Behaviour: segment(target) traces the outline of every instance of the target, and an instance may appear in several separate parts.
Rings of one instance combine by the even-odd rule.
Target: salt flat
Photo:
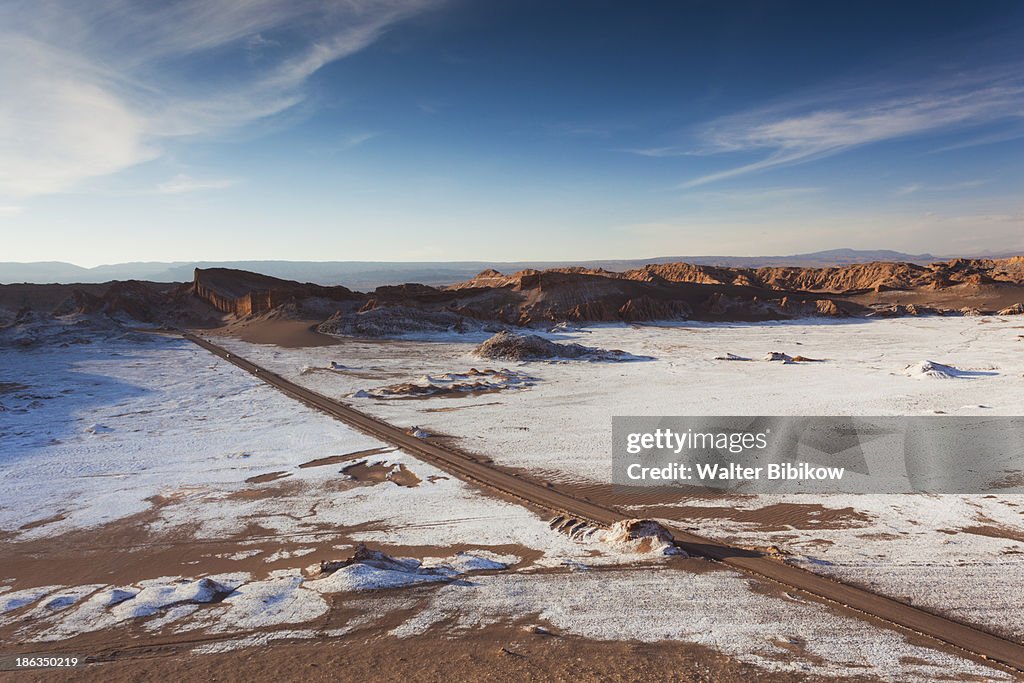
[[[224,339],[227,346],[299,383],[338,398],[397,381],[476,368],[519,367],[540,380],[531,389],[457,399],[379,400],[352,398],[352,404],[398,423],[413,423],[462,438],[466,447],[481,451],[510,466],[537,469],[578,480],[607,481],[610,476],[610,420],[615,415],[926,415],[940,411],[952,415],[1020,415],[1024,402],[1024,319],[964,317],[717,325],[693,324],[670,326],[596,326],[546,336],[654,358],[630,363],[543,362],[499,363],[474,357],[471,352],[481,337],[386,341],[343,338],[340,345],[288,350]],[[905,368],[926,359],[985,374],[948,380],[906,376]],[[826,361],[821,363],[785,364],[760,360],[772,350]],[[751,358],[751,362],[714,360],[728,353]],[[329,372],[332,360],[346,367]]]
[[[538,472],[550,480],[586,487],[611,480],[611,418],[616,415],[1022,415],[1024,410],[1024,320],[1011,316],[733,324],[686,324],[667,326],[596,326],[546,335],[552,338],[654,358],[628,363],[549,362],[493,363],[471,354],[479,338],[456,337],[392,341],[343,340],[335,346],[288,350],[224,340],[232,348],[296,381],[400,425],[416,425],[429,432],[452,435],[463,448],[490,456],[499,464]],[[792,554],[791,561],[1019,638],[1024,632],[1024,592],[1024,501],[1020,495],[994,493],[988,496],[769,496],[734,498],[681,497],[679,517],[665,504],[655,512],[637,504],[636,513],[678,517],[708,535],[761,547],[775,545]],[[428,375],[505,366],[538,378],[533,387],[465,397],[375,400],[351,396],[358,391]],[[758,522],[757,510],[780,504],[854,511],[839,524],[800,515],[773,525]],[[926,360],[963,370],[958,376],[936,377],[914,371]],[[787,364],[760,360],[773,351],[819,359],[824,362]],[[753,359],[748,362],[714,360],[729,353]],[[714,508],[752,512],[745,517],[715,512]],[[345,368],[329,370],[333,361]]]
[[[398,545],[444,546],[468,542],[498,546],[517,544],[588,554],[523,507],[484,495],[430,466],[278,393],[243,371],[183,340],[147,335],[118,339],[96,334],[88,344],[27,350],[0,348],[4,380],[24,387],[1,396],[0,433],[4,446],[0,459],[0,529],[21,543],[111,524],[157,508],[157,514],[145,522],[152,534],[186,533],[191,537],[216,540],[240,534],[255,522],[265,531],[288,535],[314,534],[323,528],[358,527],[351,540],[368,542],[385,536]],[[361,486],[338,472],[345,465],[302,467],[323,458],[368,450],[381,450],[381,454],[358,459],[374,463],[387,471],[403,465],[420,480],[416,486]],[[247,481],[269,473],[282,477],[266,483]],[[271,496],[259,495],[261,488],[283,486]]]
[[[575,540],[553,531],[536,512],[486,495],[280,394],[238,369],[181,340],[132,333],[123,337],[97,334],[87,344],[0,350],[5,390],[1,415],[0,494],[4,576],[0,586],[0,632],[21,642],[88,643],[91,636],[137,626],[151,634],[204,634],[199,650],[208,652],[284,639],[339,637],[353,629],[388,624],[392,637],[411,637],[451,617],[453,633],[501,621],[534,620],[564,633],[597,640],[632,639],[699,643],[772,670],[829,675],[869,674],[927,681],[942,673],[1000,679],[998,672],[912,642],[904,636],[789,596],[735,572],[708,567],[705,561],[630,554],[593,538]],[[440,428],[424,417],[457,415],[471,411],[418,412],[419,407],[480,406],[509,398],[543,397],[560,383],[547,370],[575,376],[572,365],[537,365],[545,380],[532,388],[468,398],[408,402],[410,419],[432,431]],[[413,348],[442,365],[436,349],[466,359],[467,345],[352,342],[360,348],[386,351],[376,356],[345,355],[342,364],[380,365],[383,355],[400,353],[414,366]],[[313,372],[311,352],[236,345],[296,378],[331,380],[345,374]],[[378,566],[359,562],[322,578],[310,571],[320,561],[346,557],[360,541],[416,558]],[[388,475],[363,481],[340,472],[352,461]],[[317,462],[363,451],[374,453],[325,467]],[[359,372],[397,375],[404,371],[394,357],[388,369]],[[618,365],[618,372],[650,367],[651,363]],[[392,478],[401,466],[417,480]],[[337,360],[341,345],[323,357]],[[67,566],[71,551],[80,561]]]

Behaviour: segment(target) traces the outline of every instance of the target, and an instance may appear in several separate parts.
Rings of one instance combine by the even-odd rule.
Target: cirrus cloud
[[[162,194],[182,194],[207,190],[225,189],[235,185],[236,181],[232,179],[215,178],[207,179],[198,179],[186,174],[179,174],[157,185],[157,191]]]
[[[168,140],[211,135],[278,114],[304,101],[306,81],[324,66],[372,45],[391,25],[436,5],[439,0],[292,0],[183,0],[139,3],[126,0],[11,0],[0,7],[0,88],[5,93],[0,108],[0,195],[23,197],[65,191],[84,179],[110,174],[159,157]]]
[[[683,187],[694,187],[753,173],[809,162],[874,143],[967,129],[986,125],[1019,124],[1024,118],[1024,80],[1021,69],[1015,67],[986,73],[966,73],[957,78],[902,86],[866,87],[843,89],[717,119],[699,128],[696,133],[699,144],[694,147],[669,146],[631,150],[637,154],[653,157],[693,156],[743,154],[756,157],[751,161],[699,176],[684,183]]]

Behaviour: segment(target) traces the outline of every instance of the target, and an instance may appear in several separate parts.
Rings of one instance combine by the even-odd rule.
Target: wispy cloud
[[[894,189],[894,194],[904,196],[920,192],[940,192],[944,193],[961,191],[976,188],[985,185],[989,181],[986,179],[977,179],[952,183],[940,184],[935,184],[919,182],[910,183]]]
[[[668,158],[684,156],[694,156],[699,155],[699,153],[686,148],[675,146],[660,146],[662,147],[629,148],[621,150],[628,153],[653,158]]]
[[[825,189],[821,187],[797,186],[795,187],[780,187],[758,188],[730,191],[705,191],[691,192],[687,196],[691,198],[734,203],[788,201],[801,197],[812,196],[820,193]]]
[[[1017,140],[1024,138],[1024,125],[1009,126],[1009,129],[981,135],[975,136],[959,142],[943,146],[933,150],[932,153],[939,153],[953,151],[975,147],[995,144]]]
[[[200,191],[224,189],[237,185],[237,181],[230,179],[215,179],[211,178],[203,179],[194,178],[186,174],[178,174],[172,178],[157,185],[157,191],[162,194],[182,194]]]
[[[350,135],[342,139],[338,149],[342,150],[346,150],[354,148],[380,136],[380,134],[376,132],[363,132]]]
[[[546,131],[553,135],[566,137],[604,139],[610,138],[617,129],[621,129],[622,125],[614,125],[598,123],[578,122],[558,122],[554,123],[545,124]]]
[[[23,207],[16,205],[0,205],[0,218],[13,216],[21,214],[23,211]]]
[[[954,80],[920,85],[915,87],[877,89],[853,88],[715,120],[698,131],[699,144],[689,149],[670,147],[646,150],[647,156],[668,156],[684,154],[714,155],[736,153],[760,155],[756,160],[689,180],[684,186],[694,187],[743,175],[812,161],[870,144],[1024,118],[1024,80],[1019,69],[994,75],[967,75]]]
[[[27,196],[63,191],[83,179],[109,174],[160,156],[168,139],[210,135],[283,112],[304,100],[306,81],[325,65],[371,46],[392,24],[437,4],[441,0],[292,0],[179,0],[175,2],[140,3],[129,0],[9,0],[0,7],[0,85],[6,102],[0,109],[0,195]]]

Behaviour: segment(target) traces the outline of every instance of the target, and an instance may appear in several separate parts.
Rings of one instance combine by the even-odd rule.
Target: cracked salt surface
[[[519,505],[486,496],[444,472],[397,451],[372,458],[387,465],[404,465],[423,480],[414,488],[385,483],[337,490],[338,472],[334,467],[299,468],[302,463],[334,455],[378,448],[385,445],[280,394],[243,371],[182,340],[153,337],[142,343],[96,337],[93,344],[67,349],[0,350],[0,365],[45,399],[39,407],[0,414],[0,429],[5,445],[0,462],[0,529],[17,533],[17,540],[32,540],[113,522],[150,509],[155,496],[167,501],[148,524],[151,535],[185,530],[199,538],[220,539],[238,534],[255,522],[272,533],[289,534],[360,527],[366,529],[350,535],[354,540],[395,545],[445,547],[470,542],[479,546],[519,545],[543,551],[553,564],[601,553],[593,562],[634,562],[637,558],[578,543],[549,529],[544,519]],[[271,498],[233,495],[259,489],[244,481],[256,473],[290,471],[289,488]],[[109,434],[85,435],[83,425],[110,424]],[[266,561],[296,556],[301,549],[272,554]],[[249,551],[238,551],[232,557],[242,560]]]
[[[315,455],[331,454],[336,448],[367,449],[380,443],[323,416],[310,419],[311,410],[265,387],[257,380],[184,341],[156,338],[143,344],[97,338],[93,344],[66,349],[44,347],[27,351],[0,348],[0,365],[7,374],[33,387],[33,393],[44,397],[31,409],[5,396],[7,405],[25,410],[0,413],[0,436],[4,443],[0,466],[0,530],[17,531],[23,540],[114,521],[150,509],[149,498],[159,495],[195,496],[205,490],[245,488],[244,479],[259,472],[294,467]],[[52,516],[59,510],[64,518],[24,530],[19,527]],[[109,426],[107,433],[87,434],[85,427],[99,423]],[[251,457],[235,458],[242,443],[250,447]]]
[[[253,520],[274,533],[311,534],[319,525],[339,527],[385,523],[350,535],[351,539],[397,545],[446,547],[472,540],[476,546],[521,546],[545,553],[530,566],[591,566],[658,559],[614,551],[595,540],[581,544],[550,530],[544,520],[516,505],[489,498],[400,452],[386,454],[386,463],[407,465],[424,481],[412,488],[387,483],[325,492],[324,484],[338,479],[333,467],[298,469],[305,461],[382,445],[284,397],[240,371],[185,343],[162,339],[141,343],[98,340],[87,347],[17,351],[0,348],[0,361],[43,398],[26,399],[0,417],[0,432],[12,447],[0,455],[0,497],[18,503],[0,509],[0,529],[16,532],[19,539],[40,538],[120,519],[150,508],[148,498],[158,494],[170,501],[158,511],[153,532],[172,531],[205,520],[198,533],[213,538],[238,531]],[[207,650],[241,647],[282,637],[315,637],[314,630],[300,627],[321,617],[327,609],[324,595],[342,596],[390,586],[382,595],[398,604],[402,587],[422,583],[416,590],[436,591],[427,609],[405,627],[410,634],[448,609],[465,625],[533,611],[566,632],[590,637],[658,639],[667,637],[705,643],[764,665],[803,671],[869,672],[885,677],[926,677],[918,671],[974,672],[973,663],[910,645],[899,637],[817,608],[803,612],[752,591],[741,575],[704,581],[709,574],[662,570],[502,574],[499,565],[521,560],[475,552],[473,557],[455,556],[427,563],[436,573],[351,570],[334,579],[307,580],[293,567],[256,579],[244,573],[152,579],[121,586],[58,586],[22,591],[16,585],[0,593],[0,616],[29,638],[57,640],[135,620],[160,633],[202,630],[226,636]],[[254,489],[246,477],[279,470],[291,471],[294,489],[268,500],[231,496]],[[788,664],[773,660],[772,640],[803,637],[827,665],[785,654]],[[516,400],[574,378],[572,367],[550,366],[562,378],[516,394]],[[584,402],[597,399],[579,386],[560,386]],[[406,423],[443,431],[418,412]],[[204,579],[235,590],[218,603],[219,594]],[[449,578],[465,571],[491,572],[454,582]],[[921,657],[928,666],[899,662],[904,656]],[[727,589],[729,606],[719,609],[718,594]],[[459,411],[426,414],[446,420]],[[493,415],[478,413],[474,420],[490,423]],[[618,366],[618,373],[653,364]],[[20,622],[28,613],[39,615],[28,625]],[[849,654],[843,648],[848,637],[856,644]],[[752,625],[744,622],[750,611],[759,615]],[[590,364],[587,372],[605,372],[602,366]],[[458,594],[481,604],[458,603]],[[53,519],[24,530],[21,525]],[[109,428],[88,433],[91,424]]]
[[[391,631],[393,635],[409,638],[445,621],[455,632],[535,615],[557,632],[599,640],[682,641],[700,644],[767,669],[831,676],[871,675],[885,679],[930,681],[942,676],[979,676],[987,680],[1013,680],[1009,676],[958,657],[910,644],[903,635],[848,617],[839,617],[817,603],[794,601],[780,606],[780,598],[752,592],[748,578],[728,570],[697,573],[658,567],[641,573],[617,570],[541,575],[501,574],[474,577],[472,581],[439,587],[423,610]],[[778,642],[803,642],[807,656],[795,656]],[[908,658],[919,658],[920,663],[908,664]]]
[[[562,341],[580,341],[653,357],[649,362],[625,364],[568,364],[522,363],[512,366],[537,376],[537,385],[524,391],[458,399],[460,409],[435,411],[431,408],[454,406],[450,400],[433,398],[411,401],[353,400],[356,406],[397,424],[418,424],[431,432],[464,436],[464,445],[488,454],[501,464],[548,472],[578,481],[604,482],[609,478],[608,431],[614,415],[925,415],[940,409],[948,414],[979,414],[1024,415],[1024,357],[1015,352],[1020,345],[1012,321],[938,317],[854,321],[806,320],[781,323],[723,324],[692,323],[658,326],[596,325],[573,332],[545,336]],[[327,366],[333,361],[377,367],[390,378],[442,374],[473,360],[474,340],[452,335],[427,341],[368,342],[349,338],[334,346],[287,349],[218,337],[218,343],[300,384],[335,398],[357,392],[368,380],[339,373],[301,374],[302,367]],[[924,359],[958,368],[970,376],[943,381],[919,381],[902,373]],[[756,359],[774,349],[823,361],[791,364],[713,360],[725,350]]]
[[[460,555],[426,568],[415,561],[390,558],[345,566],[325,578],[308,580],[294,570],[279,570],[257,581],[243,574],[221,575],[189,580],[172,577],[144,582],[145,588],[78,587],[79,595],[93,593],[72,611],[41,616],[23,630],[26,635],[41,624],[50,627],[31,639],[52,642],[79,633],[107,628],[129,618],[142,619],[144,629],[153,632],[225,634],[225,639],[197,647],[196,653],[214,653],[286,639],[319,637],[319,630],[300,627],[318,621],[329,609],[325,596],[333,595],[345,604],[359,592],[382,590],[369,610],[363,602],[358,616],[331,632],[336,636],[408,613],[414,605],[395,590],[424,583],[444,582],[427,593],[417,593],[420,609],[389,633],[398,638],[412,637],[443,623],[453,634],[493,624],[538,619],[554,632],[598,640],[679,641],[700,644],[764,668],[830,676],[870,675],[890,679],[928,681],[941,674],[957,677],[979,676],[987,680],[1011,680],[1008,676],[956,656],[910,644],[903,635],[850,617],[836,615],[821,604],[754,591],[752,579],[732,571],[703,566],[704,571],[656,567],[637,572],[614,569],[588,572],[536,573],[499,572],[500,562],[463,553],[462,560],[485,559],[489,564],[468,563],[476,574],[464,574],[452,569]],[[210,604],[219,588],[232,585],[236,588],[218,604]],[[36,611],[50,601],[43,595]],[[794,654],[791,645],[799,644],[803,651]],[[64,589],[52,595],[69,595]]]
[[[479,550],[474,553],[464,552],[426,564],[411,558],[392,558],[381,553],[370,553],[370,558],[342,567],[322,578],[308,579],[297,569],[274,570],[264,578],[254,580],[247,572],[216,574],[198,578],[164,577],[139,581],[136,585],[110,586],[99,584],[71,587],[47,586],[7,595],[3,606],[8,613],[29,609],[6,619],[4,623],[19,623],[22,636],[31,640],[47,642],[71,637],[77,634],[111,628],[125,622],[156,617],[144,623],[148,631],[172,625],[175,632],[203,629],[211,633],[245,631],[311,621],[327,612],[329,606],[322,596],[337,593],[349,593],[401,588],[423,583],[447,582],[471,572],[504,569],[508,566],[497,559],[519,559]],[[199,612],[200,605],[209,605],[207,610]]]
[[[1024,576],[1024,496],[892,495],[833,495],[814,498],[827,510],[854,509],[868,514],[870,521],[853,524],[853,528],[830,528],[826,525],[765,531],[756,524],[713,518],[700,520],[703,533],[745,545],[777,545],[794,554],[787,561],[830,576],[862,584],[915,605],[945,610],[953,617],[992,629],[1012,638],[1024,638],[1024,587],[1019,579]],[[797,494],[714,502],[741,510],[757,509],[767,504],[800,504],[808,501]],[[980,526],[1009,532],[1006,538],[962,530]]]
[[[418,424],[427,430],[461,437],[460,446],[493,458],[499,464],[543,473],[548,480],[588,485],[610,478],[610,424],[614,415],[1024,415],[1024,363],[1014,319],[934,317],[845,322],[809,320],[781,323],[642,326],[598,325],[549,336],[654,357],[650,362],[622,365],[525,363],[514,366],[535,375],[539,381],[527,391],[458,400],[459,410],[443,399],[397,402],[354,401],[355,406],[396,424]],[[777,545],[796,554],[792,560],[818,571],[873,586],[879,590],[1016,637],[1024,637],[1024,542],[956,531],[979,524],[979,516],[1024,535],[1024,495],[995,493],[994,499],[972,496],[877,495],[804,497],[768,495],[742,499],[684,499],[683,504],[755,509],[779,503],[811,503],[866,512],[869,520],[863,528],[762,530],[757,524],[711,518],[695,522],[702,534],[757,546]],[[333,346],[289,350],[225,339],[231,349],[323,394],[338,396],[350,393],[367,380],[341,374],[300,376],[299,368],[338,362],[378,367],[390,377],[441,373],[470,361],[476,340],[451,335],[426,341],[369,342],[348,338]],[[729,357],[760,358],[774,350],[823,360],[813,363],[732,362]],[[928,372],[949,368],[937,379],[906,369]]]

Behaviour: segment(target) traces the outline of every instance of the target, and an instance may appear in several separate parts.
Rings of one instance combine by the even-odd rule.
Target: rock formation
[[[292,301],[313,298],[320,298],[336,301],[350,301],[361,297],[343,286],[325,286],[308,283],[300,283],[246,271],[223,268],[200,269],[196,267],[192,287],[194,294],[220,311],[238,316],[245,316],[261,314]]]
[[[704,266],[681,263],[651,265],[622,274],[626,278],[650,281],[660,279],[673,282],[761,287],[770,289],[845,294],[859,292],[928,288],[937,289],[963,284],[976,286],[1003,283],[1024,285],[1024,256],[1006,259],[955,259],[926,266],[910,263],[875,262],[827,268],[773,267],[751,269]]]
[[[755,321],[815,317],[951,315],[1015,315],[1023,312],[1024,256],[1004,259],[957,259],[929,264],[877,262],[820,268],[782,267],[746,268],[672,263],[651,265],[621,273],[600,269],[568,267],[503,274],[491,268],[466,281],[444,287],[410,284],[379,287],[370,293],[355,292],[344,287],[295,282],[246,271],[222,268],[196,269],[192,283],[173,284],[130,281],[82,285],[0,285],[0,307],[12,311],[25,308],[44,313],[101,315],[182,326],[208,324],[218,319],[289,318],[319,321],[324,333],[388,336],[410,333],[491,332],[517,327],[599,322],[634,323],[681,320],[720,321]]]

